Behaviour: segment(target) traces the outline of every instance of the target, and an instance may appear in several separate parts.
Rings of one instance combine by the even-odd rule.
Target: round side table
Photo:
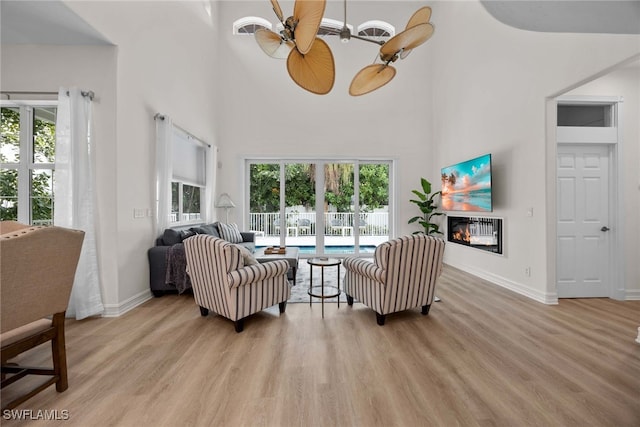
[[[310,307],[312,303],[312,298],[320,298],[322,307],[322,316],[324,319],[324,300],[328,298],[338,297],[338,307],[339,309],[340,295],[340,270],[341,260],[336,258],[317,257],[306,260],[310,266],[310,280],[308,292],[310,299]],[[325,285],[324,272],[325,267],[333,267],[337,265],[337,286],[329,285]],[[313,267],[321,267],[321,284],[314,286],[313,281]]]

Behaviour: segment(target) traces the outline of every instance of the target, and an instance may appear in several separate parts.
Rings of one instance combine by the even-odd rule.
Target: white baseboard
[[[454,267],[492,283],[510,290],[514,292],[527,297],[544,304],[553,305],[558,304],[558,300],[557,293],[543,293],[537,290],[532,289],[524,285],[494,274],[490,272],[466,266],[457,266]]]
[[[639,290],[633,289],[635,290],[626,290],[625,294],[625,300],[630,301],[635,301],[640,300],[640,288]]]
[[[122,315],[145,302],[154,297],[148,289],[118,304],[104,304],[104,310],[103,317],[118,317]]]

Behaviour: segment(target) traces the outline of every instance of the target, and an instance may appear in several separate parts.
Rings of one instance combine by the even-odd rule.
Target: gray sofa
[[[176,292],[181,293],[191,288],[190,280],[186,272],[186,258],[184,250],[183,240],[196,234],[207,234],[220,237],[217,223],[207,224],[189,227],[171,228],[164,230],[163,236],[156,239],[156,245],[148,250],[148,255],[150,274],[150,288],[154,296],[159,297],[168,292]],[[243,242],[238,244],[243,245],[253,253],[255,249],[255,232],[241,232]]]

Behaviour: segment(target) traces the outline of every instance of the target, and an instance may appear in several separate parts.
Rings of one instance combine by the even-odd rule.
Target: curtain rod
[[[174,123],[172,123],[173,127],[174,127],[185,133],[192,138],[198,141],[202,144],[205,145],[210,148],[212,146],[200,138],[199,138],[183,128],[179,126]],[[166,116],[159,113],[157,113],[153,116],[154,120],[160,120],[164,121]]]
[[[18,94],[29,95],[58,95],[58,92],[36,91],[1,91],[2,94],[7,96],[7,99],[10,100],[12,95]],[[92,91],[81,91],[81,95],[84,97],[88,97],[90,100],[94,100],[95,93]],[[67,91],[66,94],[69,95],[69,91]]]

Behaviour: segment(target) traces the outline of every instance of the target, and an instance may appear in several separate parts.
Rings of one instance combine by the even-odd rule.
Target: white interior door
[[[609,243],[609,146],[601,144],[578,145],[574,144],[559,144],[558,148],[557,171],[557,208],[557,290],[559,298],[592,297],[610,297],[611,287],[609,276]]]

